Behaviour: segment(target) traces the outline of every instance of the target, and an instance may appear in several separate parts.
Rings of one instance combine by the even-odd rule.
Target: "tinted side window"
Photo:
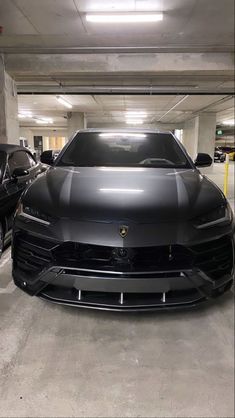
[[[16,151],[16,152],[10,155],[9,158],[8,163],[11,176],[15,169],[21,167],[19,168],[29,169],[34,165],[36,164],[32,157],[27,152],[23,151]]]
[[[5,167],[6,159],[5,154],[2,152],[0,152],[0,183],[1,183]]]

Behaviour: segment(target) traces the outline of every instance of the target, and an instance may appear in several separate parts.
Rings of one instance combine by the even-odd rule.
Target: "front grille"
[[[191,268],[193,260],[192,254],[184,247],[179,245],[169,246],[164,246],[125,248],[120,248],[93,245],[83,244],[76,244],[69,242],[61,245],[54,251],[54,256],[65,266],[93,269],[107,270],[127,272],[139,271],[176,270]]]
[[[52,251],[55,246],[53,242],[42,239],[29,235],[25,234],[21,234],[16,237],[14,244],[14,267],[21,271],[29,280],[32,279],[40,273],[50,265],[53,261]]]
[[[145,272],[149,274],[153,272],[156,277],[157,271],[163,277],[166,271],[169,278],[170,271],[182,271],[196,267],[214,280],[218,279],[227,274],[231,274],[233,266],[233,247],[231,238],[226,236],[216,240],[197,245],[192,246],[188,248],[179,245],[126,248],[121,248],[66,242],[61,244],[52,241],[39,238],[25,233],[20,233],[15,237],[14,248],[14,268],[22,272],[29,280],[33,280],[39,274],[51,266],[61,266],[65,268],[87,269],[87,274],[89,277],[89,270],[100,270],[106,272],[123,272],[127,278],[131,274],[141,272]]]
[[[232,239],[227,236],[222,237],[222,238],[212,241],[197,245],[192,246],[191,249],[195,257],[194,266],[202,271],[211,278],[215,280],[219,279],[227,274],[231,274],[233,267],[233,255],[234,251],[232,241]]]

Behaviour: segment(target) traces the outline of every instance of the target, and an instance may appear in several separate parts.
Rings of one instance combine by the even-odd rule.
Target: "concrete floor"
[[[82,310],[54,305],[26,295],[14,287],[11,277],[10,249],[6,249],[0,264],[0,417],[186,417],[234,417],[234,323],[233,292],[229,293],[212,304],[194,310],[175,313],[123,314]],[[210,175],[220,185],[223,165],[216,165]],[[229,197],[233,201],[233,189],[231,183]]]

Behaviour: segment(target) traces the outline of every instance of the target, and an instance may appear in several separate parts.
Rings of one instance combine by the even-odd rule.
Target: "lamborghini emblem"
[[[119,227],[119,233],[122,238],[125,238],[127,236],[129,227],[127,226],[122,225],[122,226]]]

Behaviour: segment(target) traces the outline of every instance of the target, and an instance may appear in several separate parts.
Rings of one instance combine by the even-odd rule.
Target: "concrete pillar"
[[[198,116],[198,148],[197,152],[208,153],[213,159],[214,155],[215,144],[216,132],[216,113],[203,113]]]
[[[216,113],[211,113],[205,112],[190,120],[185,122],[183,133],[183,143],[192,159],[195,159],[199,152],[206,153],[210,155],[213,159],[214,153],[215,144],[216,128]]]
[[[182,142],[191,158],[194,160],[197,154],[198,144],[198,136],[197,123],[197,118],[194,118],[190,120],[185,122],[183,130],[183,138]]]
[[[68,115],[68,137],[70,138],[77,130],[86,128],[86,122],[84,113],[76,112],[68,112],[67,117]]]
[[[28,144],[31,149],[34,149],[34,135],[32,130],[26,127],[20,127],[19,130],[19,136],[28,140]]]
[[[13,79],[5,72],[3,55],[0,55],[0,143],[8,143],[19,144],[19,130],[18,113],[18,109],[17,92],[15,83]]]

